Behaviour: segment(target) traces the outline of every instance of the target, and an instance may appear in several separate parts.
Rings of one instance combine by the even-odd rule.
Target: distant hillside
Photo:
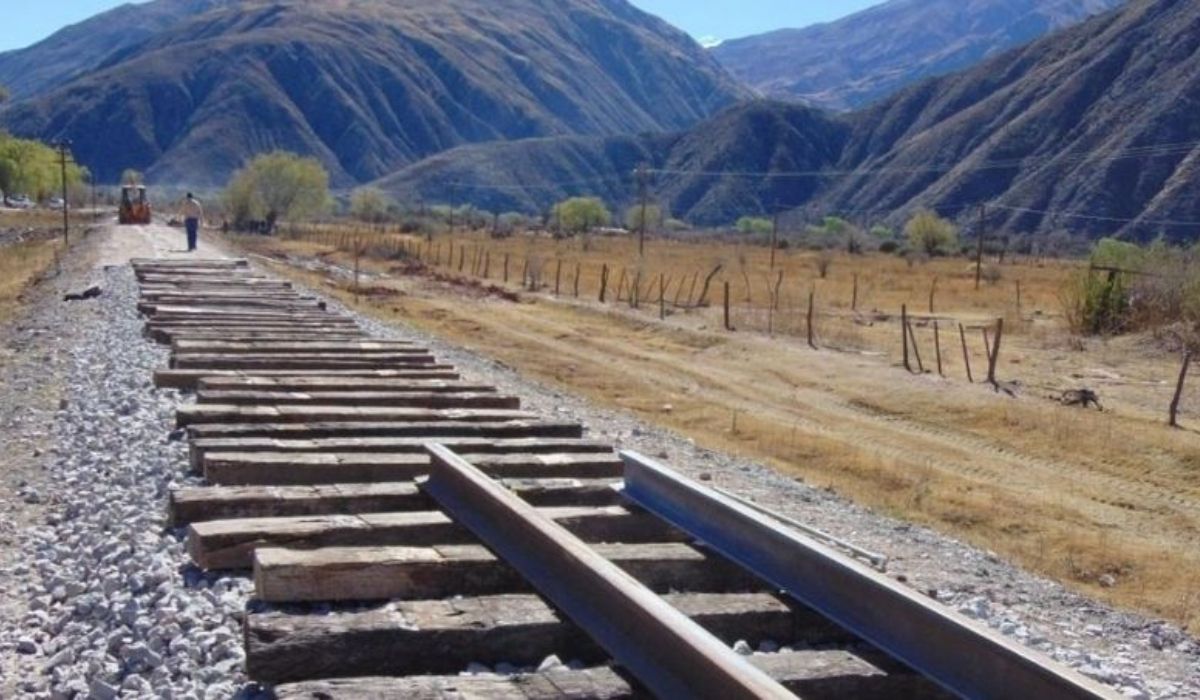
[[[1200,3],[1193,0],[1136,0],[1127,7],[994,58],[966,72],[922,82],[865,110],[838,118],[797,105],[762,102],[736,108],[673,138],[534,142],[479,146],[412,166],[387,182],[395,192],[418,191],[435,200],[447,193],[430,185],[444,172],[456,172],[464,201],[476,201],[464,183],[526,186],[523,190],[502,189],[488,194],[512,204],[545,206],[567,190],[556,183],[584,180],[579,189],[601,193],[616,203],[631,202],[635,192],[630,172],[640,159],[660,170],[653,188],[674,214],[701,224],[725,224],[744,214],[805,206],[818,213],[843,213],[862,221],[900,223],[917,206],[929,206],[971,224],[978,204],[990,205],[989,224],[1017,232],[1044,232],[1064,228],[1095,234],[1198,236],[1200,227],[1175,224],[1200,221],[1200,50]],[[551,168],[506,167],[507,163],[556,164]]]
[[[165,18],[137,41],[122,40],[111,28],[119,23],[104,15],[17,54],[27,64],[57,64],[59,76],[79,74],[62,87],[45,91],[46,75],[18,89],[29,96],[0,111],[0,124],[20,135],[73,138],[78,157],[105,180],[114,180],[127,166],[145,170],[154,181],[202,185],[221,183],[252,154],[279,147],[319,157],[342,186],[373,179],[423,158],[467,143],[557,135],[633,133],[684,129],[734,102],[746,93],[702,48],[680,31],[620,0],[338,0],[334,2],[160,0],[116,12]],[[91,68],[80,73],[71,58],[85,55]],[[3,54],[0,66],[12,65],[14,54]]]
[[[173,2],[153,2],[145,4],[125,4],[80,23],[64,28],[45,40],[28,48],[0,53],[0,84],[10,89],[13,99],[27,98],[57,87],[108,61],[111,57],[136,46],[183,19],[237,0],[177,0]]]
[[[725,42],[711,51],[737,77],[770,98],[793,99],[839,111],[862,107],[919,80],[967,68],[987,58],[1122,4],[1124,0],[893,0],[834,22],[801,29],[788,29]]]

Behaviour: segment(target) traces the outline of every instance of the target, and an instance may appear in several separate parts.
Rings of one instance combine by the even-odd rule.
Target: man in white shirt
[[[203,210],[199,201],[189,192],[184,200],[181,211],[187,233],[188,252],[193,252],[197,249],[198,241],[198,235],[200,224],[203,218]]]

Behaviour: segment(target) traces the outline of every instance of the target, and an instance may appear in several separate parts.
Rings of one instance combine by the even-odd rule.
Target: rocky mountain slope
[[[373,179],[420,159],[463,144],[554,135],[639,133],[687,128],[747,94],[702,48],[680,31],[621,0],[342,0],[317,3],[292,0],[225,2],[183,11],[199,0],[158,0],[126,11],[178,17],[139,41],[115,41],[103,60],[70,30],[20,54],[25,62],[60,55],[68,45],[91,58],[93,67],[54,91],[35,81],[19,89],[34,94],[0,111],[0,124],[21,135],[73,138],[77,156],[105,181],[113,181],[127,166],[146,170],[155,181],[218,185],[252,154],[278,147],[319,157],[342,186]],[[60,60],[60,76],[76,70]]]
[[[659,169],[653,188],[674,214],[701,224],[725,224],[743,215],[804,206],[817,213],[841,213],[860,220],[901,223],[916,206],[927,206],[972,223],[979,204],[988,204],[990,225],[1021,233],[1065,229],[1097,235],[1122,234],[1147,239],[1162,231],[1175,238],[1197,237],[1200,218],[1200,81],[1200,3],[1190,0],[1135,0],[1129,6],[989,60],[972,70],[920,83],[865,110],[838,117],[793,104],[762,102],[736,108],[674,138],[555,141],[484,146],[446,154],[437,161],[418,164],[383,182],[395,192],[417,190],[436,200],[438,173],[455,172],[463,198],[487,191],[493,203],[546,205],[568,191],[561,183],[604,195],[618,205],[632,201],[635,190],[630,172],[639,160]],[[556,167],[504,169],[528,155]]]
[[[714,55],[737,76],[769,98],[794,99],[835,110],[852,110],[891,94],[923,78],[945,74],[973,66],[981,60],[1122,4],[1125,0],[893,0],[837,21],[801,29],[787,29],[726,42],[713,49]]]

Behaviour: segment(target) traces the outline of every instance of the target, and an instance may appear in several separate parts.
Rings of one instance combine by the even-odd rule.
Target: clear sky
[[[828,21],[878,3],[883,0],[632,0],[635,4],[679,26],[701,40],[729,39],[779,28],[804,26],[818,22]],[[0,51],[23,47],[36,42],[62,27],[124,3],[119,0],[63,0],[56,2],[25,0],[3,0],[3,5],[10,5],[0,10]]]

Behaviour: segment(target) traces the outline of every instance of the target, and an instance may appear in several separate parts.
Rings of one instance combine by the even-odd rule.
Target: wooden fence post
[[[934,329],[935,347],[938,376],[944,376],[942,358],[942,354],[940,344],[940,331],[938,322],[935,318],[933,329]]]
[[[908,324],[907,305],[902,305],[901,321],[902,331],[903,363],[906,370],[912,372],[909,353],[908,331],[909,327]]]
[[[1189,368],[1192,358],[1192,351],[1186,350],[1184,355],[1183,362],[1177,384],[1173,399],[1170,405],[1169,414],[1169,425],[1174,428],[1178,428],[1178,410],[1180,405]]]
[[[908,335],[911,342],[914,355],[918,365],[919,373],[923,375],[925,371],[919,348],[919,344],[917,338],[910,322],[908,328]]]
[[[554,294],[556,297],[560,295],[560,286],[562,267],[562,260],[558,258],[556,265],[555,283],[555,287]]]
[[[851,304],[852,311],[856,311],[857,307],[859,287],[859,276],[857,272],[853,276],[852,306]]]
[[[1018,320],[1022,319],[1022,289],[1020,280],[1016,280],[1016,302],[1017,316]]]
[[[506,252],[504,256],[503,271],[503,282],[507,284],[509,281],[509,270],[510,254]]]
[[[935,314],[935,299],[938,281],[938,277],[935,275],[932,280],[929,297],[929,312],[931,315]]]
[[[1004,319],[1002,318],[997,321],[996,335],[993,346],[989,354],[989,365],[988,380],[998,391],[999,387],[996,377],[996,370],[1001,344],[1004,326]]]
[[[807,329],[807,341],[810,348],[815,350],[818,349],[815,340],[815,331],[814,327],[815,317],[815,289],[810,289],[808,305],[806,329]]]
[[[606,294],[609,276],[609,269],[606,263],[602,267],[599,296],[599,303],[603,304],[606,300]]]
[[[959,325],[962,348],[967,377],[969,382],[973,384],[973,378],[971,368],[968,346],[966,339],[965,329],[961,323]]]
[[[666,316],[665,293],[665,285],[664,276],[660,273],[659,282],[659,300],[660,320],[665,320]]]
[[[485,252],[485,258],[483,272],[483,279],[490,279],[490,250]]]
[[[577,262],[574,276],[573,287],[574,297],[578,300],[580,293],[580,285],[581,263]]]
[[[731,324],[730,313],[730,285],[727,279],[724,283],[724,326],[726,331],[732,331],[734,330]]]

